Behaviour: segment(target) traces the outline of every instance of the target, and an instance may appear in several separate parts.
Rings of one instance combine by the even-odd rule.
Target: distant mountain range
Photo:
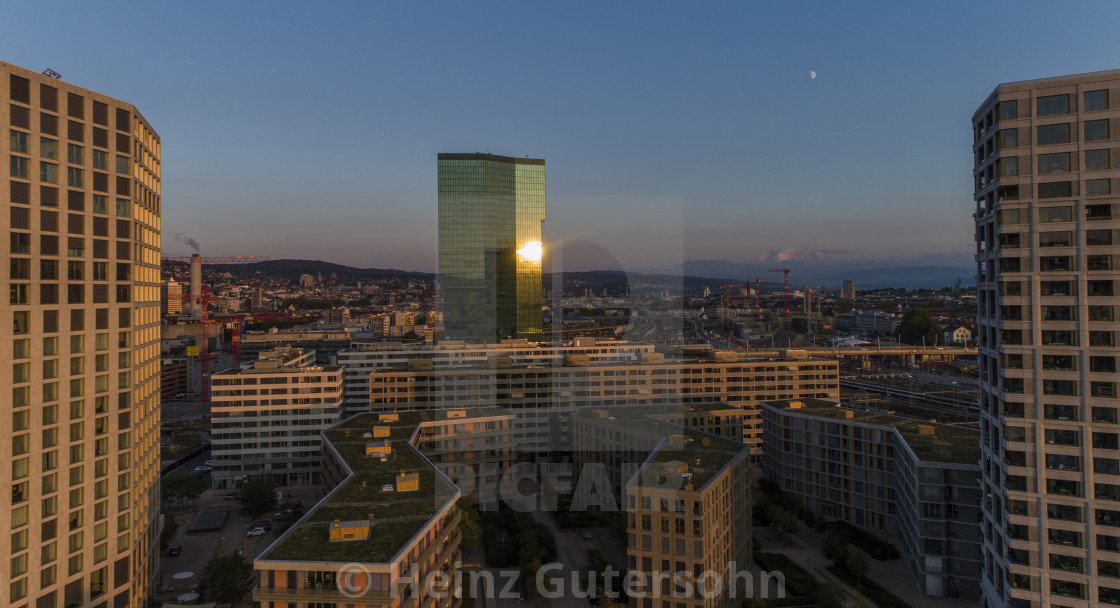
[[[893,287],[910,289],[951,286],[960,281],[963,286],[974,285],[975,266],[950,264],[925,264],[893,265],[881,262],[850,263],[842,264],[801,261],[755,263],[739,263],[720,260],[700,260],[685,262],[682,266],[683,274],[690,276],[747,279],[766,277],[779,281],[783,279],[781,272],[776,272],[771,269],[783,267],[792,269],[789,278],[791,286],[810,285],[839,290],[845,279],[853,279],[857,289],[869,289]]]
[[[661,271],[629,272],[618,270],[604,270],[564,272],[565,289],[588,288],[597,293],[606,288],[609,293],[618,293],[628,283],[682,285],[686,291],[697,291],[707,287],[717,292],[722,284],[744,283],[755,277],[765,277],[769,283],[782,282],[782,275],[758,263],[736,263],[719,260],[688,261],[682,265],[683,275]],[[798,262],[786,262],[791,269],[790,286],[810,285],[838,289],[845,279],[853,279],[858,289],[897,287],[912,289],[955,285],[959,281],[966,286],[974,284],[975,267],[965,266],[929,265],[870,267],[863,265],[837,266]],[[244,264],[211,264],[206,268],[228,273],[237,277],[249,277],[259,273],[281,279],[295,281],[303,274],[328,277],[334,273],[341,283],[392,283],[405,284],[410,281],[432,281],[433,273],[374,268],[358,268],[317,260],[282,259]],[[552,273],[545,273],[543,280],[546,287],[552,287]],[[782,266],[776,262],[768,266]]]

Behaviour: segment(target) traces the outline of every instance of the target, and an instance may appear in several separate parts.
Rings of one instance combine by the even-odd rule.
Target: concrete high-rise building
[[[856,291],[854,279],[846,279],[843,283],[842,291],[841,295],[842,299],[853,300],[856,298]]]
[[[1120,419],[1117,414],[1117,292],[1120,215],[1112,190],[1120,191],[1120,153],[1113,144],[1120,129],[1120,70],[998,85],[973,115],[975,202],[978,278],[978,321],[985,565],[982,586],[987,605],[1020,607],[1120,605]]]
[[[541,224],[545,219],[545,163],[543,159],[517,158],[477,154],[438,154],[438,270],[443,288],[445,333],[448,338],[487,343],[509,338],[519,338],[537,342],[543,338],[541,263],[543,250]]]
[[[7,362],[0,374],[3,441],[0,454],[11,499],[0,512],[0,532],[10,566],[0,570],[0,606],[43,608],[146,605],[157,576],[159,527],[160,303],[161,140],[135,106],[45,75],[0,62],[0,123],[7,146],[0,174],[0,216],[8,218],[9,246],[0,264],[9,270],[9,303],[0,314],[0,360]]]
[[[161,311],[163,315],[181,315],[183,311],[183,285],[172,279],[164,282],[162,286],[163,295]]]

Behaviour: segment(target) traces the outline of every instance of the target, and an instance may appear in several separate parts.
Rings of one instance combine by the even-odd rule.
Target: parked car
[[[263,528],[267,531],[271,531],[271,525],[269,521],[263,521],[263,520],[253,524],[252,527],[257,528]]]
[[[262,527],[253,527],[248,530],[247,535],[250,537],[263,536],[269,531]]]
[[[232,492],[225,494],[224,498],[227,500],[239,500],[240,498],[240,493],[236,492]]]
[[[199,465],[201,466],[196,466],[193,470],[194,474],[201,476],[206,474],[210,472],[209,468]]]
[[[181,546],[177,545],[171,545],[168,550],[168,557],[175,557],[181,555]]]

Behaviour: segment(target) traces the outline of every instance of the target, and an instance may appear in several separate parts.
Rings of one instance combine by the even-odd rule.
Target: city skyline
[[[102,83],[151,110],[177,147],[168,151],[167,195],[180,202],[166,219],[166,254],[188,253],[188,246],[169,237],[179,232],[199,240],[206,253],[320,259],[358,266],[434,271],[436,252],[431,157],[441,151],[478,150],[550,158],[551,213],[544,240],[577,239],[602,245],[626,269],[670,269],[694,259],[828,264],[921,258],[966,265],[972,256],[967,169],[958,156],[971,137],[961,119],[993,82],[1111,69],[1104,28],[1118,9],[1108,4],[1080,4],[1046,20],[1047,40],[1010,37],[1000,56],[976,63],[969,40],[976,21],[999,21],[1010,29],[1036,30],[1044,24],[1029,7],[919,7],[904,11],[890,4],[873,3],[852,7],[718,6],[686,13],[664,5],[643,10],[521,7],[496,19],[458,5],[424,13],[405,7],[340,5],[312,10],[288,4],[265,14],[251,6],[224,7],[221,21],[206,6],[162,7],[128,16],[160,45],[148,50],[145,40],[110,41],[96,33],[115,18],[108,12],[76,6],[49,26],[37,6],[16,6],[9,24],[12,64],[58,70],[67,81],[86,86]],[[496,75],[469,75],[455,49],[472,61],[502,61],[504,70],[524,75],[506,82]],[[126,57],[151,77],[104,67],[112,56]],[[58,26],[71,34],[44,52],[36,41]],[[907,154],[889,154],[901,136],[913,143]]]

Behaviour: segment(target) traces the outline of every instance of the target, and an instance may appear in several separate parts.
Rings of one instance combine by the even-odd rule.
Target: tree
[[[164,478],[161,482],[161,497],[164,502],[178,501],[183,499],[196,500],[205,490],[205,486],[200,477],[190,472],[180,472]]]
[[[461,546],[473,545],[478,539],[479,519],[479,514],[473,505],[469,505],[463,498],[459,502],[461,514],[461,520],[459,526],[461,537]]]
[[[822,552],[824,556],[832,560],[839,565],[844,563],[847,558],[849,539],[845,533],[837,530],[828,530],[825,534],[822,543]]]
[[[244,484],[240,492],[239,501],[244,511],[257,515],[273,510],[277,505],[277,500],[275,488],[272,482],[264,478],[254,478]]]
[[[787,535],[787,546],[792,545],[792,536],[796,534],[800,531],[800,524],[797,518],[792,513],[783,510],[777,523],[781,531]]]
[[[927,310],[920,308],[911,308],[905,311],[896,331],[896,335],[900,342],[911,344],[923,344],[923,339],[926,345],[933,345],[937,343],[941,331],[941,327]]]
[[[864,577],[868,574],[870,567],[869,559],[865,553],[858,549],[853,549],[847,556],[844,563],[844,568],[861,584]]]
[[[200,575],[199,586],[199,592],[206,600],[221,603],[230,603],[238,601],[253,588],[253,564],[237,553],[229,555],[212,557],[205,565]]]
[[[844,604],[844,595],[842,591],[836,583],[829,581],[818,587],[815,593],[815,600],[819,608],[843,608]]]
[[[178,523],[175,517],[169,513],[165,515],[165,520],[163,530],[161,531],[160,544],[161,549],[169,546],[170,542],[178,531]]]

